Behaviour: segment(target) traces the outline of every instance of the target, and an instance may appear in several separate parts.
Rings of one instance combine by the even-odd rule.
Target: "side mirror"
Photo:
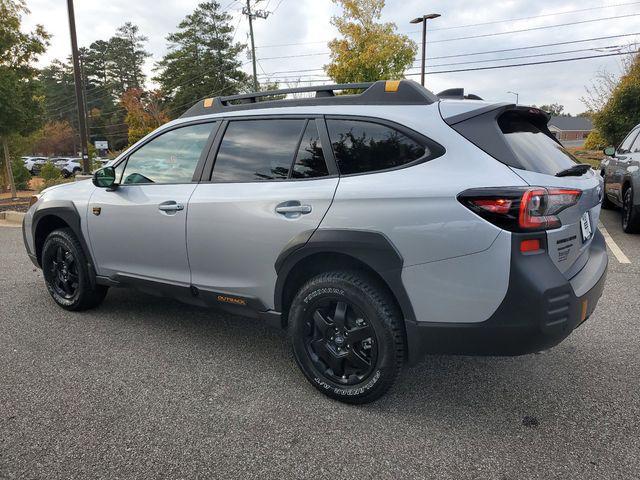
[[[616,152],[615,147],[611,146],[604,148],[604,154],[611,157],[614,157]]]
[[[114,167],[109,166],[100,169],[95,172],[92,179],[93,183],[96,187],[103,188],[114,188],[115,184],[116,175]]]

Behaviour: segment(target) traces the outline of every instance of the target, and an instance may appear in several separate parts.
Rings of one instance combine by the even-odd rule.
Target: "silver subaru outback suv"
[[[96,172],[93,179],[46,189],[29,209],[23,224],[25,246],[31,259],[43,271],[46,287],[56,303],[67,310],[82,310],[98,306],[110,287],[134,287],[153,294],[172,296],[190,304],[217,307],[289,330],[295,358],[305,377],[325,395],[350,403],[366,403],[388,391],[404,364],[418,361],[424,353],[516,355],[539,351],[558,344],[591,315],[602,292],[608,259],[603,238],[597,227],[603,193],[601,177],[586,165],[578,164],[547,129],[548,114],[535,108],[465,99],[442,99],[412,81],[322,86],[204,99],[179,118],[157,129],[123,153],[113,164]],[[290,93],[306,93],[306,98],[286,98]]]

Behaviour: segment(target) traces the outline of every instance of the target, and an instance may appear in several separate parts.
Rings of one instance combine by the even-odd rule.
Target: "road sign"
[[[96,149],[99,150],[108,150],[108,141],[95,141],[94,144]]]

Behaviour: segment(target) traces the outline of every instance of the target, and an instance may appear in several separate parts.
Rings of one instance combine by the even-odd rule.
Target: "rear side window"
[[[229,181],[242,182],[262,180],[280,180],[288,178],[301,134],[306,122],[304,119],[267,119],[263,120],[242,120],[229,122],[216,158],[213,174],[213,181]]]
[[[313,120],[308,121],[298,149],[292,173],[292,178],[311,178],[320,177],[328,175],[328,171],[322,149],[316,122]]]
[[[545,174],[553,175],[578,163],[576,159],[565,149],[541,130],[524,116],[505,114],[499,118],[498,123],[505,139],[518,161],[517,168]]]
[[[336,160],[340,173],[344,175],[378,171],[398,167],[412,162],[429,153],[425,147],[401,132],[393,128],[372,122],[357,120],[327,119],[327,124]]]

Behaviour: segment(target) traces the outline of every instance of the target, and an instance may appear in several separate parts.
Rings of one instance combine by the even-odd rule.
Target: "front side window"
[[[288,179],[302,130],[307,122],[303,119],[264,119],[262,120],[246,120],[230,121],[226,130],[216,158],[213,174],[213,181],[223,181],[244,182],[264,180],[281,180]]]
[[[341,174],[353,174],[383,170],[398,167],[412,162],[429,153],[426,148],[396,129],[383,125],[366,121],[354,120],[328,119],[327,124],[337,164]]]
[[[640,130],[638,129],[634,129],[625,139],[621,144],[619,148],[618,149],[618,153],[626,154],[631,152],[633,143]]]
[[[125,185],[132,184],[145,184],[190,183],[201,155],[215,123],[205,123],[173,129],[155,138],[131,154],[124,166],[121,183]]]

